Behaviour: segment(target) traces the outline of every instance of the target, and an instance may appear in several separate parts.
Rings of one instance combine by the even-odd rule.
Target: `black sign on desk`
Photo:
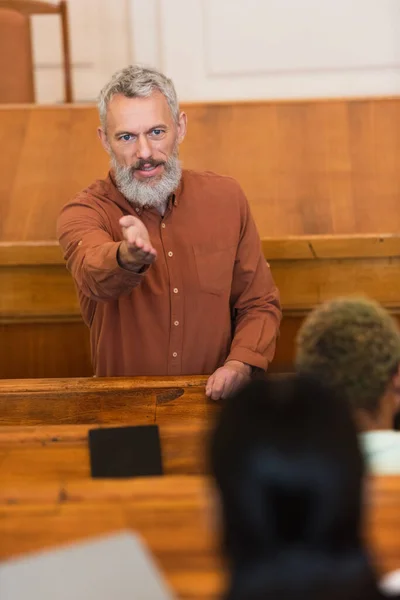
[[[89,443],[91,474],[92,478],[123,478],[147,476],[158,476],[163,474],[160,438],[157,424],[140,426],[118,427],[89,430]]]

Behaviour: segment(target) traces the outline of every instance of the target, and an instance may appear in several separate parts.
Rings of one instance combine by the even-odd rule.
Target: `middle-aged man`
[[[300,329],[297,340],[296,367],[299,372],[310,374],[322,380],[348,401],[354,410],[355,418],[361,433],[360,438],[371,471],[376,474],[400,474],[400,432],[393,430],[394,416],[399,407],[400,391],[400,333],[396,323],[388,313],[377,303],[365,299],[349,298],[340,298],[322,305],[310,314]]]
[[[205,392],[214,399],[227,397],[250,376],[253,369],[266,369],[273,357],[281,316],[278,292],[268,266],[261,253],[260,240],[243,191],[234,179],[208,172],[182,171],[178,157],[178,148],[186,133],[187,116],[180,111],[173,83],[157,70],[131,66],[116,73],[100,93],[99,108],[101,126],[98,131],[102,144],[110,156],[112,168],[106,179],[97,181],[81,192],[63,208],[58,221],[58,237],[78,291],[83,318],[90,329],[93,367],[97,376],[211,374]],[[209,144],[219,140],[203,140]]]

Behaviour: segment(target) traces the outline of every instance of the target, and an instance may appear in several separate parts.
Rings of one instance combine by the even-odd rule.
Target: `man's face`
[[[104,147],[110,155],[118,187],[128,200],[153,206],[165,201],[168,196],[178,185],[181,173],[178,155],[178,145],[183,140],[186,130],[186,115],[181,113],[178,124],[174,119],[166,99],[160,92],[154,92],[151,96],[143,98],[128,98],[122,95],[117,95],[112,98],[108,106],[107,117],[107,131],[99,130],[99,134]]]

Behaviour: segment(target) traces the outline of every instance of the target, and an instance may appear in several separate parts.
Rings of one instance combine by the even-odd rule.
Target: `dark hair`
[[[314,379],[300,375],[284,378],[254,380],[225,404],[211,441],[211,468],[221,495],[223,528],[223,546],[231,577],[226,596],[229,600],[293,599],[322,600],[367,600],[380,597],[375,576],[361,538],[361,514],[364,465],[358,444],[356,431],[348,405]]]

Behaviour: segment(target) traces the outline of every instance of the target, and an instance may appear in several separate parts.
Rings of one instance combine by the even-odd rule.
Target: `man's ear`
[[[392,385],[394,390],[396,401],[395,399],[396,405],[396,411],[400,410],[400,363],[399,365],[396,372],[392,378]]]
[[[186,134],[187,128],[187,117],[186,113],[182,112],[181,112],[179,116],[177,131],[178,131],[178,143],[180,144],[184,139]]]
[[[107,136],[105,132],[102,128],[103,127],[98,127],[97,131],[98,135],[103,147],[108,154],[110,154],[111,149],[109,144]]]

